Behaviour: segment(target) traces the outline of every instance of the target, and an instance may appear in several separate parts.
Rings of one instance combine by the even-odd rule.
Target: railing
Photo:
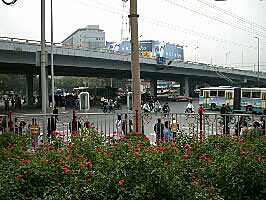
[[[160,113],[150,113],[146,114],[142,113],[138,115],[138,121],[136,122],[136,115],[134,112],[122,113],[76,113],[73,110],[73,113],[61,113],[57,115],[49,114],[45,115],[41,114],[15,114],[13,117],[10,112],[9,116],[5,115],[0,115],[0,134],[5,131],[10,131],[19,134],[25,134],[30,136],[31,125],[34,120],[38,124],[39,130],[39,140],[42,140],[44,127],[47,131],[48,138],[54,130],[55,131],[64,136],[64,141],[69,141],[72,133],[80,133],[81,129],[85,127],[94,127],[96,131],[102,132],[104,137],[119,137],[124,134],[129,134],[134,131],[136,124],[139,123],[140,132],[148,136],[152,142],[156,142],[156,134],[154,131],[154,126],[160,117],[162,124],[173,124],[176,118],[178,129],[176,134],[182,131],[186,134],[196,138],[200,138],[224,134],[240,136],[245,130],[252,128],[257,128],[262,134],[266,134],[265,125],[266,116],[261,115],[239,114],[231,114],[223,115],[216,113],[204,113],[201,115],[194,113],[172,113],[168,114]],[[44,116],[47,121],[48,127],[43,126]],[[119,118],[121,119],[120,124],[118,124]]]

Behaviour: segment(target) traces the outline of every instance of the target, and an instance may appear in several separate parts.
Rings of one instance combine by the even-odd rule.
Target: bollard
[[[9,127],[9,131],[12,132],[14,131],[13,123],[12,118],[12,112],[9,112],[9,125],[8,123]]]
[[[77,127],[76,114],[75,110],[73,110],[73,115],[72,128],[72,132],[75,133],[77,132]]]
[[[137,135],[139,132],[139,121],[138,110],[134,110],[136,111],[136,130],[135,128]]]
[[[198,113],[200,117],[200,137],[201,137],[203,133],[202,129],[203,119],[203,112],[205,112],[205,111],[204,107],[200,104],[199,108],[198,109]]]

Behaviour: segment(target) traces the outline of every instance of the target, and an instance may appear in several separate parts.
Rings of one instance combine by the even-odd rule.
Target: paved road
[[[116,131],[115,124],[115,120],[117,119],[117,115],[121,114],[123,115],[128,112],[128,108],[124,105],[121,110],[116,110],[115,113],[108,114],[104,114],[101,108],[92,107],[87,113],[90,113],[90,115],[84,114],[79,114],[83,111],[78,111],[78,119],[83,123],[88,121],[93,122],[97,126],[99,130],[101,130],[108,135],[112,135]],[[25,120],[28,124],[31,121],[32,117],[36,117],[40,124],[42,123],[42,117],[37,115],[41,113],[41,109],[35,108],[30,108],[26,105],[22,105],[22,110],[17,110],[11,109],[13,113],[14,117],[18,117],[20,121],[21,119]],[[153,127],[156,122],[158,118],[162,118],[162,123],[170,118],[166,118],[162,115],[157,113],[152,113],[152,119],[144,119],[144,129],[145,135],[147,135],[153,143],[155,140],[155,134],[153,130]],[[74,109],[68,108],[64,111],[60,108],[58,109],[65,112],[63,113],[59,111],[60,115],[59,118],[58,129],[65,132],[69,130],[69,122],[71,122],[72,116],[72,110]],[[167,101],[170,108],[172,113],[184,113],[184,111],[188,102],[177,102]],[[4,106],[3,102],[0,102],[0,114],[8,113],[4,110]],[[197,112],[198,106],[198,98],[193,103]],[[130,119],[133,117],[129,113],[128,118]],[[161,101],[162,106],[166,101]],[[179,121],[184,120],[180,118]]]

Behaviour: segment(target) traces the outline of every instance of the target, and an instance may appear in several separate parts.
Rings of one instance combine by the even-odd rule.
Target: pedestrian
[[[128,117],[126,113],[125,116],[122,122],[122,130],[125,135],[127,135],[128,131]]]
[[[122,119],[121,115],[118,115],[118,117],[116,121],[115,122],[116,131],[117,135],[122,135],[123,134],[122,127]]]
[[[156,140],[161,139],[163,139],[163,134],[164,126],[161,122],[161,118],[158,118],[158,122],[154,125],[154,130],[156,134]]]
[[[30,149],[36,151],[38,147],[38,141],[40,133],[40,127],[38,123],[35,118],[33,118],[31,123],[30,126],[30,133],[32,141],[32,146],[31,144]]]
[[[173,134],[171,130],[170,129],[170,125],[169,121],[165,121],[165,126],[163,130],[164,139],[169,141],[173,138]]]
[[[177,130],[179,129],[179,125],[177,119],[176,121],[176,116],[174,116],[173,115],[172,120],[170,124],[170,127],[173,134],[173,138],[176,138]]]
[[[226,105],[224,104],[222,104],[222,109],[221,107],[220,114],[221,114],[223,119],[223,123],[224,127],[223,128],[223,133],[225,134],[229,134],[229,117],[227,111],[228,113],[228,109]]]
[[[187,104],[186,110],[185,108],[185,113],[194,113],[195,111],[194,104],[193,106],[192,101],[188,101],[190,102]]]

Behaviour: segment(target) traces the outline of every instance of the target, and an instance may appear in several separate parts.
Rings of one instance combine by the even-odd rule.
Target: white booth
[[[127,106],[128,110],[132,110],[133,105],[132,102],[133,101],[132,96],[132,92],[128,92],[127,95]]]
[[[89,110],[90,108],[90,102],[89,93],[87,92],[81,92],[80,95],[79,103],[80,105],[80,110]]]

